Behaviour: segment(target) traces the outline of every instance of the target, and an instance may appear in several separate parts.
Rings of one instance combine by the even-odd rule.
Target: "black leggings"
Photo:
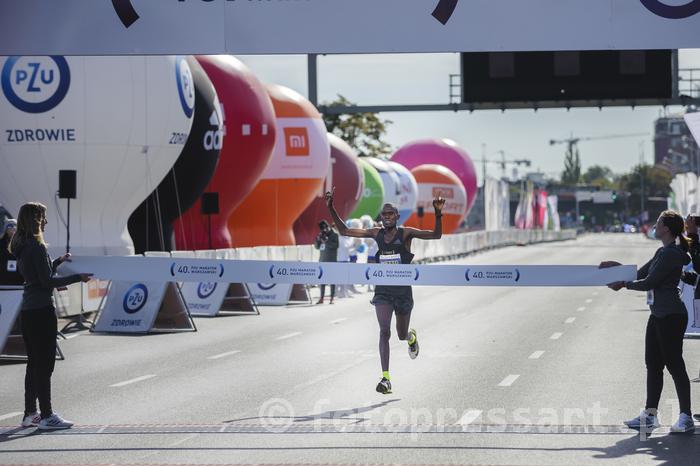
[[[23,339],[26,347],[28,358],[25,377],[25,415],[36,412],[38,398],[42,418],[50,417],[53,413],[51,403],[51,376],[54,370],[56,354],[57,320],[54,307],[49,306],[44,308],[21,311],[21,323]]]
[[[320,288],[320,298],[324,298],[326,285],[321,283]],[[335,295],[336,285],[332,284],[334,285],[330,285],[330,298],[334,298]]]
[[[690,384],[682,354],[683,340],[688,321],[688,314],[672,314],[660,319],[651,314],[647,324],[645,342],[645,359],[647,370],[647,397],[646,408],[658,409],[659,402],[663,387],[663,371],[665,366],[673,378],[680,405],[680,411],[691,416]]]
[[[380,330],[379,348],[382,371],[389,371],[390,350],[391,324],[392,317],[394,313],[394,309],[392,304],[376,304],[375,307]],[[399,340],[407,340],[411,313],[396,313],[396,329]]]

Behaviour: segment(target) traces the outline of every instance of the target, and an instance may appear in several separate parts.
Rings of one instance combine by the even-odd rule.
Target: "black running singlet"
[[[407,248],[404,241],[404,228],[399,228],[392,241],[388,243],[385,242],[385,229],[381,229],[375,238],[378,248],[376,255],[376,262],[380,264],[410,264],[415,256]],[[412,291],[411,286],[407,285],[375,285],[375,293],[372,303],[375,304],[381,303],[394,305],[394,308],[404,312],[410,312],[413,306]]]
[[[404,228],[398,228],[396,234],[390,243],[385,242],[386,229],[381,229],[375,238],[378,248],[376,255],[375,253],[376,262],[382,264],[410,264],[414,256],[406,247],[404,240]]]

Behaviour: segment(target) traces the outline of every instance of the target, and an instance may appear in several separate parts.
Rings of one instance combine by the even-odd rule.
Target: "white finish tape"
[[[94,273],[97,278],[121,281],[170,281],[193,282],[326,284],[353,284],[443,286],[599,286],[615,281],[636,279],[636,265],[626,265],[605,269],[590,265],[394,265],[269,261],[248,261],[213,259],[171,258],[131,256],[127,257],[86,256],[73,258],[73,262],[63,264],[58,271],[62,274],[81,273]]]

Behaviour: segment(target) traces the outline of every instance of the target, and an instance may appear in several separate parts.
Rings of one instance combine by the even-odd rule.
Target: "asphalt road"
[[[405,344],[392,336],[392,395],[380,395],[373,390],[381,375],[377,349],[378,329],[367,291],[332,305],[262,308],[261,315],[197,318],[198,333],[122,336],[82,333],[60,344],[68,359],[58,363],[53,380],[54,409],[78,424],[69,431],[41,434],[17,427],[22,409],[24,364],[0,364],[0,426],[0,464],[289,464],[293,463],[374,464],[594,464],[700,464],[700,435],[668,435],[668,428],[676,419],[679,405],[669,376],[659,412],[663,428],[646,438],[624,428],[620,422],[637,415],[646,397],[642,339],[648,314],[643,293],[595,288],[485,288],[428,287],[414,290],[416,304],[411,323],[418,330],[421,352],[417,360],[409,359]],[[606,259],[641,265],[651,256],[658,244],[639,235],[589,235],[574,241],[498,249],[474,255],[458,262],[474,264],[596,264]],[[700,366],[700,340],[686,340],[685,357],[691,378],[697,377]],[[700,407],[699,385],[693,384],[693,403]]]

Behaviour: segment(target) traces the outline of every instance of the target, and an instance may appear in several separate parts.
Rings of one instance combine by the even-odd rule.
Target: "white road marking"
[[[554,340],[558,340],[563,334],[562,332],[555,332],[555,333],[551,335],[550,339]]]
[[[277,341],[279,341],[295,337],[302,334],[302,332],[294,332],[289,334],[281,336],[275,339]]]
[[[565,320],[566,325],[567,324],[572,324],[576,319],[575,317],[571,317]]]
[[[337,324],[346,320],[348,319],[346,318],[341,318],[328,322],[331,324]]]
[[[586,308],[584,307],[581,307],[577,308],[577,311],[585,311]]]
[[[482,410],[467,410],[461,418],[457,422],[457,424],[462,425],[468,425],[472,423],[478,419],[482,415]]]
[[[109,386],[112,387],[120,387],[135,383],[149,379],[156,377],[156,375],[155,374],[151,374],[124,381]]]
[[[508,387],[512,385],[519,377],[519,375],[515,375],[511,374],[512,375],[509,375],[502,381],[497,385],[500,387]]]
[[[232,350],[234,351],[230,351],[211,356],[210,356],[206,359],[213,360],[219,359],[221,358],[235,354],[242,352],[239,350]]]
[[[536,351],[532,353],[529,357],[529,359],[538,359],[546,352],[539,350],[541,351]]]
[[[7,419],[13,418],[19,416],[23,414],[23,412],[13,412],[3,415],[0,416],[0,421]]]
[[[585,301],[587,304],[592,302],[592,299],[588,298],[590,299],[586,299]]]

